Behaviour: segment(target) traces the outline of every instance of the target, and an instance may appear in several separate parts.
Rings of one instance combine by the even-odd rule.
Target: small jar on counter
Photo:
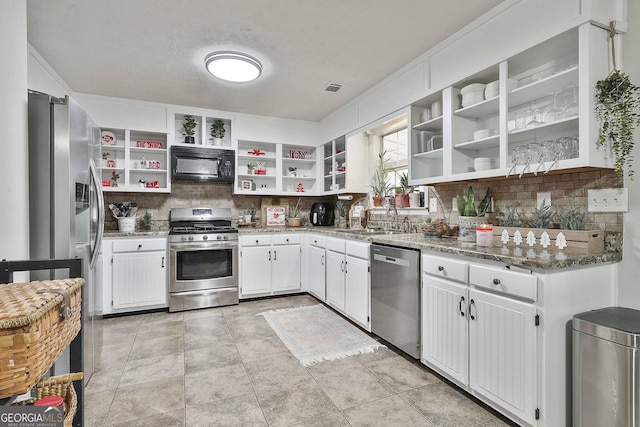
[[[476,228],[476,245],[482,247],[491,247],[493,243],[493,228],[491,224],[482,224]]]

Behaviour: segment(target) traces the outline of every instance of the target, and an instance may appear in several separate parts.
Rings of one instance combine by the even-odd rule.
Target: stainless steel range
[[[238,286],[238,231],[231,224],[231,210],[223,208],[179,208],[171,210],[170,217],[169,249],[170,253],[170,278],[169,311],[171,312],[235,304],[239,303]]]

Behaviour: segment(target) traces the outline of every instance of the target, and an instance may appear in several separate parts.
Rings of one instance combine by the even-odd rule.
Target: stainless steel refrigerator
[[[82,275],[85,281],[82,291],[82,365],[85,386],[90,379],[102,348],[102,294],[101,283],[102,271],[100,249],[103,233],[105,211],[100,179],[95,166],[95,158],[99,155],[100,131],[91,118],[78,103],[69,97],[59,98],[30,90],[28,98],[29,152],[29,199],[30,259],[35,260],[72,258],[82,258]],[[68,349],[55,364],[54,375],[70,372],[70,357],[81,358],[76,354],[70,355]],[[31,272],[31,280],[64,278],[67,272],[57,271],[53,273]]]

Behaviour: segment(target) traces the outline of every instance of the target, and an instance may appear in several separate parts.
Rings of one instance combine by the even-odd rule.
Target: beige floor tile
[[[135,427],[185,427],[185,409],[181,409],[163,413],[143,418],[138,418],[132,421],[128,421],[120,423],[111,424],[111,427],[133,427],[135,424]]]
[[[248,362],[261,359],[267,356],[284,353],[290,353],[288,349],[280,339],[279,337],[275,336],[276,337],[257,338],[246,340],[236,341],[236,345],[243,361],[244,362]]]
[[[267,338],[268,337],[276,337],[276,334],[263,316],[237,316],[233,317],[227,318],[227,324],[235,340],[246,340],[253,339],[257,337]]]
[[[200,317],[192,319],[184,323],[184,330],[185,334],[206,335],[215,336],[228,335],[230,332],[225,319],[223,316],[215,316],[211,317]]]
[[[299,385],[303,385],[315,382],[313,378],[299,362],[297,358],[289,353],[282,353],[274,355],[268,356],[252,362],[245,362],[245,367],[252,384],[257,393],[276,386],[282,389],[295,388]]]
[[[394,356],[365,364],[373,373],[396,392],[400,392],[420,387],[440,380],[434,375],[422,368],[400,356]]]
[[[318,417],[312,420],[304,421],[298,424],[295,424],[295,427],[349,427],[350,425],[342,413],[338,412]]]
[[[399,396],[395,395],[383,399],[344,410],[343,414],[352,427],[366,426],[378,426],[382,427],[395,426],[431,426],[433,425]]]
[[[184,334],[184,342],[185,350],[189,350],[213,347],[214,346],[224,343],[234,343],[233,336],[229,333],[221,335],[198,334],[194,333]]]
[[[103,425],[104,421],[107,417],[115,394],[115,390],[105,391],[90,394],[84,394],[84,424],[87,426],[99,427]]]
[[[124,327],[110,328],[103,328],[102,343],[103,346],[123,345],[132,345],[135,339],[138,332],[140,326],[138,324],[134,325],[129,325]]]
[[[230,340],[227,342],[219,342],[200,348],[193,348],[185,351],[185,372],[188,374],[201,370],[226,366],[241,363],[241,359],[238,350],[233,342]]]
[[[117,365],[124,365],[128,359],[133,344],[133,340],[131,343],[108,345],[103,345],[100,353],[96,355],[96,367],[101,368]]]
[[[459,427],[474,426],[493,419],[494,415],[453,387],[443,382],[437,382],[422,387],[405,392],[401,396],[422,413],[429,421],[435,425],[445,427]]]
[[[292,389],[281,390],[278,386],[273,387],[267,390],[257,393],[260,405],[270,427],[271,426],[286,426],[305,421],[313,420],[321,416],[327,415],[336,412],[337,408],[322,390],[315,384],[308,384],[308,385]]]
[[[117,389],[125,368],[125,363],[118,365],[114,365],[106,367],[96,368],[84,390],[85,394],[91,394],[98,393],[110,390],[113,391]]]
[[[119,386],[124,387],[173,377],[184,376],[184,354],[176,355],[160,356],[130,361],[126,363]]]
[[[194,405],[252,392],[251,384],[244,367],[242,364],[235,364],[226,366],[193,372],[185,375],[185,402],[190,405]]]
[[[143,359],[152,357],[172,355],[178,355],[184,353],[184,340],[182,336],[174,336],[154,338],[149,339],[148,337],[142,339],[138,336],[134,342],[129,356],[128,361]]]
[[[307,368],[315,380],[340,410],[370,402],[392,395],[393,391],[366,368],[353,358],[346,358],[335,361],[318,363]]]
[[[197,405],[187,405],[186,410],[186,426],[192,427],[233,426],[267,426],[266,421],[254,393],[247,393],[245,394],[224,399],[209,403]]]
[[[184,409],[184,381],[182,376],[181,376],[134,385],[129,387],[121,387],[115,393],[111,407],[106,419],[105,425],[109,425],[132,421],[138,418],[145,418],[176,410]],[[129,425],[135,425],[134,422]]]
[[[182,336],[184,332],[184,324],[182,320],[170,320],[172,321],[158,322],[144,322],[140,325],[136,339],[147,339],[145,338],[154,339],[164,337],[171,337]]]

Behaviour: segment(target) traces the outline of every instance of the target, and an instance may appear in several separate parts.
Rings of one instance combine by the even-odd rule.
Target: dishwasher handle
[[[411,266],[410,265],[410,261],[406,259],[395,257],[389,256],[382,254],[374,254],[374,260],[391,264],[398,265],[405,267]]]

